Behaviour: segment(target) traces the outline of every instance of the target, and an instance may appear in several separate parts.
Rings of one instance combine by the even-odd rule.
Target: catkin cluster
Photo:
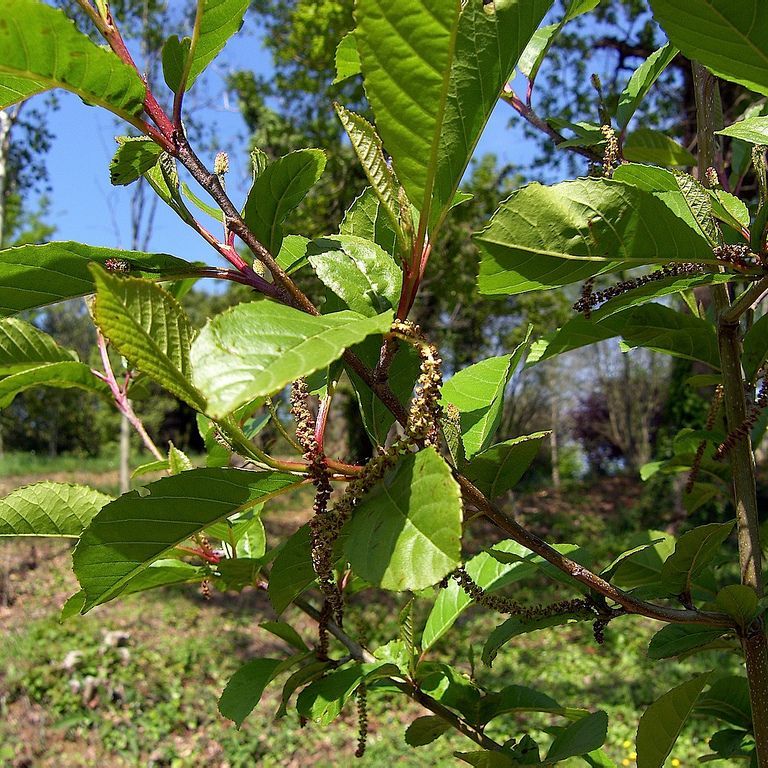
[[[673,277],[686,276],[694,276],[704,274],[704,266],[694,263],[671,263],[646,275],[618,282],[614,285],[599,291],[593,292],[594,278],[585,282],[580,299],[573,305],[573,309],[589,319],[591,310],[611,299],[650,283]]]
[[[760,266],[759,257],[746,245],[726,244],[724,245],[715,247],[713,250],[714,257],[719,261],[732,266],[738,269],[749,270]]]
[[[343,616],[343,598],[334,577],[333,568],[333,550],[338,531],[334,523],[333,516],[328,510],[328,504],[332,492],[332,488],[324,456],[315,436],[315,419],[309,408],[309,394],[305,379],[300,379],[293,383],[291,394],[291,412],[295,421],[297,441],[304,450],[304,457],[307,462],[309,476],[315,485],[316,491],[313,506],[314,515],[310,521],[311,554],[313,567],[318,579],[318,584],[337,623],[341,624]],[[320,645],[328,644],[321,621]]]

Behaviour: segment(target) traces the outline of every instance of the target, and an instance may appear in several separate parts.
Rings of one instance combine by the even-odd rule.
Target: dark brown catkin
[[[334,516],[328,510],[328,504],[332,492],[332,488],[324,456],[315,436],[316,421],[309,408],[309,394],[305,379],[300,379],[293,383],[291,394],[291,411],[295,422],[297,442],[304,450],[304,457],[308,464],[308,474],[315,486],[316,491],[313,507],[314,514],[309,523],[310,528],[312,564],[318,579],[318,584],[329,606],[332,614],[339,625],[343,624],[343,598],[334,577],[333,564],[333,548],[341,528],[335,524]]]
[[[512,599],[497,595],[490,595],[473,580],[462,565],[453,572],[452,576],[459,586],[471,599],[484,607],[497,612],[520,617],[525,620],[532,620],[567,613],[588,613],[591,617],[593,613],[584,599],[565,600],[549,605],[525,606]]]
[[[593,291],[594,277],[584,283],[580,299],[573,305],[573,309],[589,319],[592,310],[611,299],[652,282],[658,281],[673,277],[684,276],[695,276],[705,274],[704,266],[693,263],[671,263],[646,275],[618,282],[614,285],[599,291]]]
[[[357,689],[356,696],[358,723],[358,736],[357,745],[355,753],[355,758],[362,758],[365,753],[367,744],[368,724],[367,701],[367,689],[365,683],[361,683]]]
[[[714,456],[715,460],[722,460],[736,444],[741,439],[748,436],[758,419],[762,410],[768,405],[768,375],[761,380],[756,400],[743,422],[734,430],[728,434],[726,438],[716,450]]]
[[[706,439],[699,443],[691,470],[690,471],[685,490],[686,494],[691,493],[698,476],[706,447]],[[715,390],[713,398],[708,413],[705,428],[709,432],[713,429],[716,417],[722,402],[723,394],[723,389],[722,385],[718,385]]]

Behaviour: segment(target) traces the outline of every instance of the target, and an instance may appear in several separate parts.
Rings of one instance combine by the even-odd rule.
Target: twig
[[[101,375],[94,370],[94,374],[104,381],[109,387],[118,411],[126,417],[140,437],[145,445],[157,460],[165,461],[166,457],[162,454],[147,432],[141,420],[134,411],[127,395],[127,391],[118,384],[110,362],[106,341],[101,332],[97,328],[97,343],[105,373]]]

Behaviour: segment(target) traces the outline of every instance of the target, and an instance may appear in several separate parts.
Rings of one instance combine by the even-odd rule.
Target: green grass
[[[21,764],[55,768],[92,765],[187,768],[308,766],[327,768],[342,766],[454,766],[454,751],[472,751],[474,744],[458,734],[449,734],[414,751],[402,739],[407,724],[426,712],[405,698],[371,693],[369,705],[371,728],[366,757],[355,761],[356,713],[350,702],[336,722],[325,728],[310,724],[302,728],[294,712],[275,722],[282,680],[268,688],[260,705],[239,730],[218,714],[216,701],[228,679],[244,662],[257,657],[279,658],[289,652],[285,644],[257,626],[275,617],[263,592],[217,595],[207,603],[195,588],[157,591],[118,600],[60,625],[57,614],[65,598],[77,589],[66,544],[39,544],[39,568],[17,572],[10,586],[17,600],[0,615],[0,765]],[[479,662],[484,639],[503,618],[475,608],[464,613],[450,633],[436,646],[430,659],[451,663],[483,685],[497,690],[511,684],[531,686],[555,698],[564,706],[606,710],[611,718],[605,750],[619,766],[634,766],[634,733],[644,708],[671,687],[707,669],[733,674],[739,672],[739,658],[711,653],[680,661],[649,662],[645,652],[657,623],[625,616],[608,626],[605,644],[598,646],[587,623],[521,636],[500,651],[491,669]],[[587,512],[595,498],[574,493],[548,520],[561,540],[596,542],[600,561],[607,561],[624,546],[632,527]],[[344,626],[373,649],[398,636],[397,610],[404,597],[363,592],[351,598]],[[545,747],[551,738],[545,731],[557,718],[507,715],[490,723],[487,733],[501,742],[528,732]],[[295,529],[303,518],[293,510],[311,505],[311,492],[303,488],[297,497],[276,499],[267,510],[271,544]],[[671,755],[682,766],[692,766],[706,750],[713,723],[692,718]],[[573,596],[563,587],[531,582],[515,587],[514,598],[527,605]],[[29,544],[0,543],[0,571],[12,569],[27,557]],[[284,617],[312,644],[317,630],[296,608],[289,608]],[[130,636],[124,649],[104,643],[105,631],[123,630]],[[478,548],[497,538],[489,529],[478,526],[469,545]],[[429,603],[421,600],[416,611],[416,628],[423,626]],[[78,657],[68,670],[62,664],[74,654]],[[585,764],[573,759],[566,766]]]

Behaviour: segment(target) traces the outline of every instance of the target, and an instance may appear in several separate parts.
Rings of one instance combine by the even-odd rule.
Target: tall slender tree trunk
[[[750,436],[749,431],[736,441],[730,453],[742,583],[754,590],[759,600],[763,595],[762,556],[756,493],[755,465]],[[768,641],[763,617],[759,616],[741,629],[741,643],[745,658],[751,705],[757,764],[761,768],[768,768]],[[726,425],[729,433],[734,432],[746,419],[746,399],[741,357],[740,327],[738,322],[727,322],[723,315],[730,307],[730,295],[725,284],[711,288],[718,315],[718,337],[724,394]],[[702,66],[694,61],[693,70],[697,110],[698,140],[698,172],[700,181],[707,185],[706,170],[710,167],[719,167],[721,158],[714,131],[722,128],[722,112],[717,79]]]

